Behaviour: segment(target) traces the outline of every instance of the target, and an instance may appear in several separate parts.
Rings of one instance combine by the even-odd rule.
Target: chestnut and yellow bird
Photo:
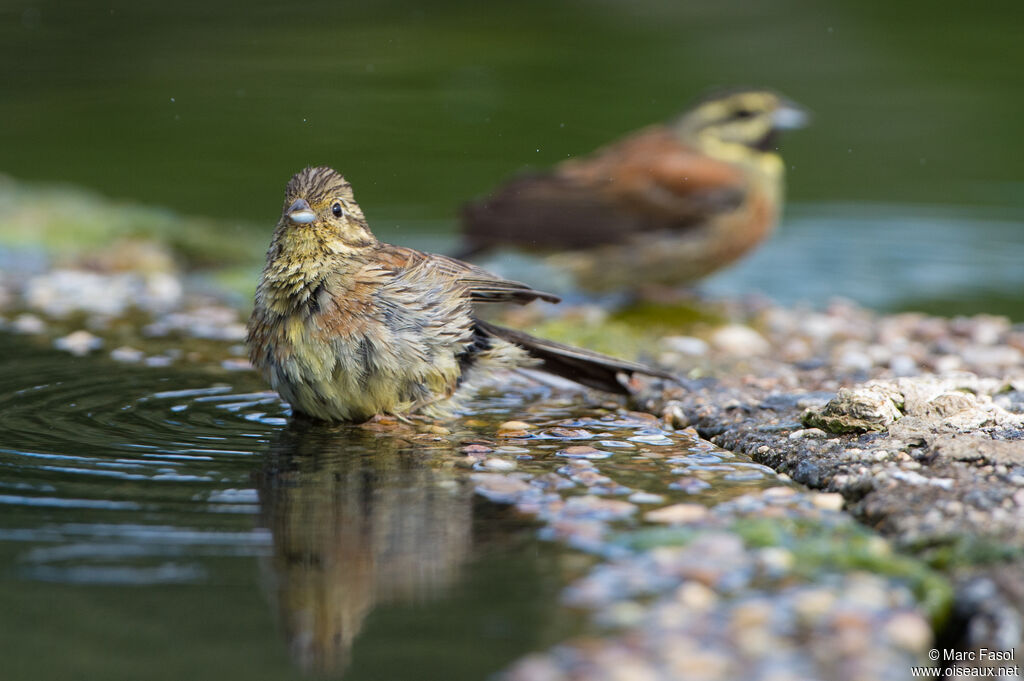
[[[646,285],[673,286],[689,283],[736,260],[770,235],[778,219],[783,199],[784,164],[777,151],[779,131],[803,126],[808,117],[801,108],[775,93],[764,90],[743,90],[707,97],[672,123],[649,126],[586,156],[562,162],[549,171],[514,178],[486,198],[467,205],[463,212],[464,258],[499,246],[551,253],[550,264],[571,274],[581,288],[597,291],[636,290]]]
[[[326,166],[301,170],[287,185],[284,209],[273,236],[257,291],[247,339],[251,361],[295,411],[325,421],[362,422],[380,413],[403,417],[419,413],[433,418],[449,416],[459,397],[468,393],[474,380],[492,370],[532,367],[605,391],[628,394],[622,378],[638,373],[671,379],[671,375],[645,366],[548,341],[482,321],[475,316],[474,304],[493,302],[527,303],[536,299],[557,302],[559,298],[455,259],[380,242],[374,237],[348,183],[340,174]]]

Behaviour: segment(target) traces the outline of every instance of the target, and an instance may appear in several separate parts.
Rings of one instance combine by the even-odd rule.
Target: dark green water
[[[524,165],[545,165],[592,149],[625,131],[672,116],[709,87],[751,84],[776,87],[815,112],[814,126],[785,141],[793,200],[940,204],[1022,208],[1020,111],[1024,110],[1024,75],[1020,70],[1019,41],[1024,15],[1020,3],[993,2],[974,7],[950,0],[905,2],[789,0],[771,4],[739,1],[543,2],[329,2],[114,2],[9,0],[0,9],[0,114],[4,149],[0,169],[24,179],[62,180],[189,213],[272,223],[286,179],[305,164],[330,163],[351,177],[369,218],[387,229],[432,226],[447,230],[458,205]]]
[[[535,539],[535,529],[513,514],[481,501],[440,462],[438,451],[401,439],[348,429],[284,427],[285,408],[247,375],[227,383],[197,371],[131,370],[27,347],[0,335],[0,407],[4,429],[0,441],[0,637],[4,642],[4,679],[291,678],[315,671],[351,678],[482,678],[524,653],[550,645],[574,626],[556,607],[561,575],[557,549]]]

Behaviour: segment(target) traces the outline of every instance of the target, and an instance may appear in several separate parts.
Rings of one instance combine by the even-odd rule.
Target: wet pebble
[[[111,351],[110,356],[113,360],[126,363],[135,363],[140,362],[145,358],[145,353],[141,350],[128,346],[121,346]]]
[[[517,433],[535,428],[535,426],[523,421],[514,420],[504,422],[498,426],[499,434],[506,435],[511,432]]]
[[[132,272],[111,274],[70,269],[58,269],[30,278],[26,284],[23,294],[25,304],[32,309],[53,317],[64,317],[76,311],[121,316],[130,308],[135,307],[149,311],[166,311],[172,309],[180,303],[183,291],[180,280],[175,276],[166,272],[140,273]]]
[[[530,492],[531,488],[527,481],[509,476],[493,473],[477,473],[470,476],[477,493],[497,503],[515,503],[521,496]]]
[[[557,452],[556,456],[574,459],[579,459],[596,460],[607,459],[613,455],[609,452],[604,451],[588,446],[571,446]]]
[[[491,457],[493,458],[488,458],[476,464],[475,468],[482,470],[503,471],[510,471],[517,468],[516,462],[508,459],[497,458]]]
[[[206,304],[162,315],[155,321],[143,328],[143,335],[154,337],[162,337],[174,334],[179,334],[196,338],[234,342],[244,340],[246,336],[246,329],[235,309],[220,305]]]
[[[58,349],[66,351],[76,356],[83,356],[102,347],[103,343],[102,339],[87,331],[83,330],[77,330],[65,336],[54,340],[54,346]]]
[[[17,316],[13,321],[10,328],[17,333],[32,335],[45,333],[47,328],[45,322],[39,317],[30,313],[24,313]]]
[[[838,493],[819,493],[811,495],[811,501],[815,506],[824,510],[835,511],[840,511],[843,507],[845,501],[842,495]]]
[[[819,428],[806,428],[804,429],[799,429],[794,431],[788,435],[789,439],[794,440],[812,438],[827,438],[827,433]]]
[[[702,339],[690,336],[668,336],[661,339],[661,343],[665,350],[687,356],[696,357],[705,356],[709,351],[709,344]]]
[[[711,345],[717,350],[733,356],[747,357],[767,354],[771,348],[769,343],[759,333],[747,326],[735,324],[721,327],[714,331],[710,339]]]
[[[680,503],[649,511],[643,515],[647,522],[675,525],[694,523],[703,520],[708,516],[709,512],[708,508],[700,504]]]
[[[678,490],[688,494],[695,494],[713,487],[710,483],[695,477],[686,477],[675,480],[669,484],[669,489]]]
[[[572,497],[565,501],[564,513],[580,518],[588,518],[600,520],[618,520],[626,518],[634,514],[637,509],[635,504],[625,501],[609,499],[591,495]]]
[[[633,436],[628,438],[629,441],[641,443],[649,445],[664,446],[674,444],[673,440],[662,433],[658,433],[656,434],[642,434]]]
[[[664,503],[665,499],[663,495],[646,492],[633,492],[628,498],[628,501],[635,504],[659,504]]]

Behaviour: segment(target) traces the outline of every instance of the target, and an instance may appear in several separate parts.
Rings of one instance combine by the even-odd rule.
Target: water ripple
[[[259,501],[251,476],[276,428],[287,419],[287,408],[273,392],[255,390],[256,378],[231,376],[237,387],[204,373],[126,367],[107,362],[79,359],[23,346],[8,351],[18,340],[0,336],[0,384],[0,411],[3,415],[3,432],[0,436],[0,510],[0,540],[25,548],[15,553],[18,574],[27,579],[88,584],[149,584],[191,582],[208,579],[208,568],[197,562],[202,556],[263,555],[270,536],[258,527]]]

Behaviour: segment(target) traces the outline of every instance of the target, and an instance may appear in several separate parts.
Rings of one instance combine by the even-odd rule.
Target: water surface
[[[0,590],[5,607],[0,630],[6,645],[4,678],[289,678],[316,671],[352,678],[405,678],[409,667],[435,678],[480,679],[527,651],[551,644],[573,628],[572,619],[554,610],[561,581],[555,548],[536,539],[533,525],[477,498],[429,446],[365,431],[286,424],[286,408],[250,374],[215,377],[197,370],[130,369],[100,360],[76,359],[4,335],[0,337],[0,406],[5,430],[0,442]]]

